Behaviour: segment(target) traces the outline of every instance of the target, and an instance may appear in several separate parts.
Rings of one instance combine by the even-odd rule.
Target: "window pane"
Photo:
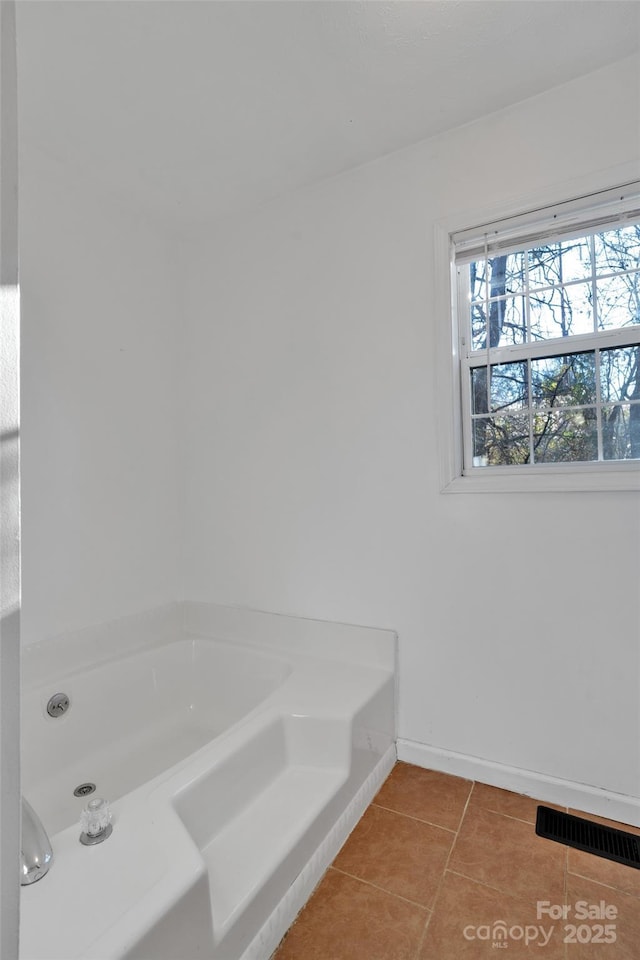
[[[514,363],[492,365],[490,390],[492,411],[498,411],[520,409],[527,406],[528,400],[528,389],[527,366],[526,362],[516,362]]]
[[[470,300],[476,301],[523,291],[525,283],[525,253],[523,251],[489,259],[487,273],[487,261],[483,260],[477,261],[470,264]]]
[[[633,399],[640,399],[640,345],[621,348],[602,350],[600,354],[600,375],[602,400],[615,402]]]
[[[569,462],[598,460],[598,453],[596,412],[594,407],[583,410],[555,410],[545,414],[535,414],[533,426],[534,461],[539,463],[548,462]]]
[[[595,352],[590,352],[571,354],[565,356],[545,358],[531,361],[531,376],[533,401],[534,405],[548,407],[586,405],[596,403]]]
[[[486,311],[487,305],[489,310],[489,324],[491,332],[490,348],[523,344],[526,339],[526,318],[524,297],[508,297],[491,301],[486,305],[482,303],[472,304],[472,333],[473,349],[485,349],[487,345],[486,340]]]
[[[471,369],[471,405],[473,414],[484,414],[488,413],[488,388],[487,367],[483,366]]]
[[[573,240],[552,243],[530,250],[528,259],[529,269],[529,287],[537,287],[561,284],[576,280],[585,280],[591,277],[592,273],[591,262],[591,237],[584,237]]]
[[[522,409],[528,406],[528,389],[527,366],[526,360],[513,363],[492,365],[490,389],[491,413],[506,410]],[[471,396],[472,414],[488,414],[487,377],[487,370],[486,366],[471,369]]]
[[[640,224],[636,224],[605,231],[596,235],[594,241],[596,273],[601,274],[631,270],[640,269]]]
[[[489,304],[490,314],[489,313],[491,336],[490,346],[493,348],[525,343],[526,337],[526,320],[525,303],[523,297],[509,297],[503,300],[494,301]]]
[[[492,329],[491,347],[504,346],[523,344],[526,340],[526,310],[524,297],[510,297],[490,305],[491,310],[490,314]]]
[[[524,251],[507,254],[505,270],[505,285],[507,293],[515,293],[524,290],[525,282],[525,267],[526,255]]]
[[[602,411],[603,454],[604,460],[621,459],[640,459],[640,404],[622,404],[611,406],[603,406]]]
[[[597,280],[597,289],[598,329],[610,329],[640,323],[640,272],[629,273]]]
[[[472,350],[484,349],[486,346],[486,308],[484,302],[471,303]]]
[[[487,280],[487,264],[485,260],[473,262],[469,264],[470,290],[470,300],[473,301],[479,300],[483,301],[487,299],[488,295]]]
[[[565,287],[559,287],[531,292],[530,299],[531,327],[531,339],[536,340],[557,338],[572,335],[592,333],[594,329],[592,302],[592,283],[588,282]]]
[[[529,462],[529,417],[516,415],[478,418],[473,421],[473,466],[487,466],[524,464]]]

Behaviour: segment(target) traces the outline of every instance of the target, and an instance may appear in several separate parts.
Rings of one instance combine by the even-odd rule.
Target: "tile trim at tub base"
[[[405,739],[398,739],[397,744],[398,759],[424,768],[431,769],[487,784],[529,796],[542,801],[568,807],[635,826],[640,826],[640,798],[609,791],[593,786],[555,777],[481,758],[444,750],[422,743]]]
[[[310,859],[266,922],[239,960],[269,960],[287,931],[305,904],[391,770],[396,762],[396,750],[395,745],[388,749]]]

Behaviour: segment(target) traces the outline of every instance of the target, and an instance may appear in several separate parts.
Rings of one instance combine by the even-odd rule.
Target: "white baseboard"
[[[292,885],[285,896],[243,954],[240,960],[268,960],[310,896],[395,764],[396,760],[395,746],[391,746],[380,760]]]
[[[547,803],[552,803],[640,827],[640,797],[624,795],[577,782],[566,780],[476,757],[444,750],[412,740],[398,739],[397,744],[398,759],[424,768],[436,770],[523,794]]]

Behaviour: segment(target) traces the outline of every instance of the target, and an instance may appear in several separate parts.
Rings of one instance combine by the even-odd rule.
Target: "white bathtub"
[[[53,840],[54,864],[46,878],[22,889],[21,960],[70,960],[74,958],[266,960],[395,761],[394,692],[395,637],[392,633],[201,604],[177,605],[27,649],[23,662],[23,790]],[[79,813],[86,800],[73,797],[74,788],[88,781],[113,804],[113,835],[98,847],[80,845]],[[64,691],[72,703],[66,714],[53,720],[45,711],[50,695]]]

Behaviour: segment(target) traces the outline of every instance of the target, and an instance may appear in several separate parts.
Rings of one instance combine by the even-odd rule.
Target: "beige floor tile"
[[[548,920],[542,921],[537,918],[535,899],[523,901],[446,871],[444,882],[439,893],[419,956],[419,960],[480,960],[504,956],[510,960],[538,957],[542,960],[564,960],[565,955],[562,931],[557,923]]]
[[[535,824],[537,815],[537,807],[541,804],[560,810],[564,810],[564,808],[509,791],[476,782],[473,787],[468,807],[480,807],[484,809]]]
[[[414,960],[429,913],[425,909],[377,889],[356,879],[330,869],[274,956],[273,960]]]
[[[391,811],[372,805],[368,809],[334,862],[335,868],[428,908],[433,903],[455,835],[451,832]]]
[[[468,810],[457,838],[449,864],[449,869],[504,892],[526,900],[536,899],[556,901],[564,894],[564,870],[566,862],[566,848],[559,844],[536,836],[533,825],[474,806]]]
[[[399,761],[372,802],[381,806],[451,830],[457,831],[473,782],[435,771],[428,770]]]
[[[567,890],[567,902],[573,910],[566,920],[575,926],[577,930],[567,929],[566,934],[571,940],[567,945],[567,960],[637,960],[640,955],[640,909],[637,899],[583,878],[569,875]],[[608,908],[614,907],[616,913],[615,920],[605,919],[585,919],[576,916],[576,905],[585,903],[585,909],[595,906],[599,909],[602,902]],[[579,943],[580,938],[590,942]]]

